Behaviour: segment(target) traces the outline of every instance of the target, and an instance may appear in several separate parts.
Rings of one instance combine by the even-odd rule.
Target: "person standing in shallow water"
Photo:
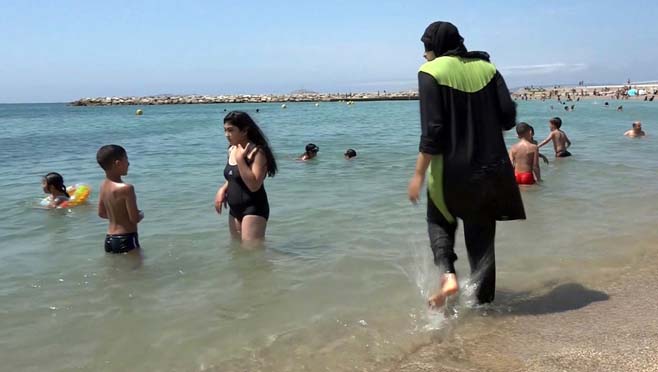
[[[247,113],[239,111],[231,111],[224,118],[224,133],[229,144],[228,157],[224,172],[226,181],[219,189],[215,198],[215,206],[217,213],[221,214],[223,209],[229,206],[229,229],[232,236],[244,242],[263,241],[270,210],[267,195],[264,186],[264,181],[267,176],[273,177],[277,171],[277,165],[272,151],[267,139],[259,127]]]
[[[415,172],[409,183],[408,196],[416,204],[429,168],[427,213],[428,231],[435,264],[440,268],[439,290],[428,299],[430,307],[441,307],[448,296],[456,294],[459,289],[454,263],[457,258],[454,252],[454,241],[458,218],[463,220],[465,241],[471,270],[471,280],[477,284],[476,294],[478,303],[487,303],[495,300],[495,264],[494,243],[497,220],[510,220],[525,219],[525,212],[501,131],[515,128],[516,108],[502,76],[490,62],[486,52],[468,52],[456,27],[448,22],[435,22],[428,26],[420,41],[424,42],[426,63],[422,65],[418,74],[421,124],[420,143]]]

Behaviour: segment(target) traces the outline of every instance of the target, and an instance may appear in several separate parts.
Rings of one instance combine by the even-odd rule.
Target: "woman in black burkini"
[[[502,76],[490,62],[486,52],[468,52],[456,27],[449,22],[434,22],[427,28],[421,40],[425,46],[425,57],[428,62],[421,66],[418,76],[420,101],[421,135],[416,170],[409,184],[409,199],[416,203],[429,167],[427,218],[429,236],[435,264],[442,270],[439,289],[429,300],[430,306],[441,307],[447,297],[459,291],[453,262],[458,258],[454,252],[454,241],[458,218],[463,220],[465,241],[471,270],[471,280],[477,284],[476,296],[479,303],[493,302],[495,291],[495,263],[494,244],[496,220],[525,219],[524,209],[501,131],[515,127],[516,109]]]
[[[223,208],[229,207],[229,229],[233,237],[245,241],[260,241],[264,239],[269,212],[269,205],[266,191],[263,184],[266,176],[272,177],[276,174],[277,166],[270,146],[265,136],[258,126],[247,113],[239,111],[233,111],[228,113],[224,119],[224,134],[229,143],[228,158],[224,171],[226,181],[218,190],[215,200],[215,208],[220,215]]]

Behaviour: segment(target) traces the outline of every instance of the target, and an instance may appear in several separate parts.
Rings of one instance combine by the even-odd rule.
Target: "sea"
[[[551,146],[541,149],[551,162],[541,164],[543,183],[521,189],[528,220],[497,223],[496,247],[498,297],[492,305],[475,307],[461,228],[457,233],[457,269],[462,293],[440,311],[427,309],[427,297],[438,285],[438,272],[432,261],[425,218],[426,196],[415,206],[407,200],[406,187],[413,172],[420,134],[418,101],[331,103],[246,104],[86,107],[72,107],[65,104],[0,104],[0,360],[4,371],[374,371],[393,366],[422,345],[458,340],[497,330],[497,324],[509,314],[543,314],[526,299],[561,284],[579,282],[615,283],[616,273],[640,264],[658,239],[658,103],[634,101],[616,102],[591,99],[575,102],[575,111],[565,112],[557,102],[518,101],[518,120],[533,124],[539,142],[549,134],[548,119],[558,115],[572,143],[572,158],[554,159]],[[222,185],[227,146],[221,121],[229,110],[248,111],[268,136],[279,166],[279,174],[265,180],[271,211],[264,248],[247,248],[230,239],[227,214],[218,215],[213,206],[215,192]],[[107,222],[97,216],[97,189],[104,175],[94,154],[104,144],[119,144],[127,150],[131,166],[125,181],[135,185],[139,208],[146,214],[138,229],[144,259],[104,253],[103,242]],[[47,210],[40,208],[42,175],[54,171],[62,174],[67,185],[87,183],[93,190],[88,204],[69,209]],[[305,163],[296,160],[308,142],[320,146],[319,157]],[[641,120],[647,137],[632,139],[622,136],[634,120]],[[454,369],[473,356],[463,351],[441,356]],[[348,147],[357,150],[357,158],[347,161],[342,155]],[[508,147],[517,141],[513,130],[504,134]]]

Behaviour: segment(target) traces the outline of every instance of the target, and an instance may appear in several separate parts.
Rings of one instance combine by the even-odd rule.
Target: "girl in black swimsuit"
[[[229,228],[233,237],[246,241],[260,240],[264,238],[267,221],[269,217],[269,205],[266,191],[263,184],[266,176],[273,177],[278,169],[270,146],[266,138],[258,126],[247,113],[239,111],[231,111],[224,119],[224,130],[225,136],[229,143],[228,160],[224,170],[224,174],[226,181],[219,189],[215,199],[215,208],[220,215],[223,208],[229,207]]]

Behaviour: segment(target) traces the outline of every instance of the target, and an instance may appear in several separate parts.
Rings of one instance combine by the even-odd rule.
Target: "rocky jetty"
[[[73,106],[104,106],[127,105],[158,105],[181,104],[207,104],[230,103],[272,103],[305,102],[372,101],[405,100],[418,100],[418,92],[410,91],[390,93],[389,92],[333,94],[302,91],[284,95],[251,95],[247,94],[241,95],[167,95],[136,97],[107,97],[83,98],[70,103]]]

